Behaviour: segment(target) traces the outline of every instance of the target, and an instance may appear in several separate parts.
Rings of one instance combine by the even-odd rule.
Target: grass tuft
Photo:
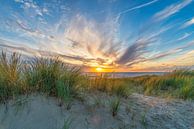
[[[113,117],[115,117],[117,114],[120,108],[120,98],[116,97],[111,100],[110,101],[110,109]]]
[[[4,101],[10,98],[14,98],[19,94],[25,91],[25,86],[22,79],[22,70],[21,68],[22,62],[19,54],[15,53],[10,54],[12,55],[7,55],[7,53],[3,52],[0,55],[0,101]]]
[[[73,121],[71,118],[67,118],[69,119],[64,120],[64,124],[62,129],[70,129],[71,126]]]
[[[15,98],[16,95],[32,92],[42,92],[52,96],[56,96],[65,101],[69,101],[78,94],[80,85],[81,85],[79,81],[82,76],[80,72],[80,68],[78,67],[68,65],[60,61],[58,57],[50,58],[36,58],[32,59],[27,62],[22,61],[21,57],[18,53],[13,53],[9,55],[7,53],[3,52],[0,55],[0,101],[4,101],[10,98]]]

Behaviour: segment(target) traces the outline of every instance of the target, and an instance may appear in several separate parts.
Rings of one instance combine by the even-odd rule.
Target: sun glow
[[[104,70],[100,67],[97,67],[96,70],[98,72],[102,72]]]

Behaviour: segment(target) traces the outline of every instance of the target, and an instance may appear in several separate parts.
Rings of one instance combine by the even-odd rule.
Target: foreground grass
[[[76,96],[77,92],[79,92],[80,83],[79,82],[81,79],[80,69],[76,67],[67,65],[62,62],[57,58],[35,58],[27,62],[22,61],[19,54],[14,53],[9,56],[6,53],[2,52],[0,56],[0,101],[4,101],[10,98],[13,98],[21,94],[24,94],[34,92],[42,92],[52,96],[56,96],[62,100],[69,101],[72,97]]]
[[[59,98],[61,102],[65,102],[70,105],[73,98],[77,97],[78,98],[80,94],[84,94],[87,92],[92,92],[95,90],[105,92],[111,95],[115,95],[119,97],[127,97],[133,92],[165,97],[169,97],[185,99],[194,99],[194,71],[180,70],[174,72],[159,76],[145,76],[129,78],[111,78],[106,75],[102,75],[95,78],[90,78],[82,74],[79,67],[71,66],[61,62],[59,58],[55,57],[51,58],[34,58],[26,62],[22,60],[20,55],[16,53],[13,53],[9,55],[4,52],[0,53],[0,101],[4,102],[8,99],[17,97],[18,95],[31,93],[34,92],[41,92]]]
[[[9,98],[12,97],[16,97],[14,96],[23,92],[25,92],[25,85],[22,79],[22,74],[21,65],[22,63],[19,55],[15,53],[14,53],[8,58],[6,53],[2,52],[0,56],[0,101],[4,101]]]

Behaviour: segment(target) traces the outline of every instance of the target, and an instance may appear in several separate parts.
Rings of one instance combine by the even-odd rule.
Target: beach
[[[0,129],[146,129],[152,129],[150,128],[159,129],[190,129],[194,128],[194,101],[185,101],[173,99],[163,99],[156,97],[145,96],[140,94],[133,94],[127,98],[121,100],[121,105],[117,116],[113,117],[110,110],[109,102],[114,96],[109,96],[103,93],[97,93],[95,94],[89,94],[85,96],[84,101],[74,100],[72,103],[71,108],[67,110],[65,105],[59,106],[59,102],[58,99],[51,97],[45,95],[35,94],[28,96],[20,96],[16,101],[10,100],[6,105],[2,104],[0,106]],[[97,103],[96,99],[99,99],[100,103]]]

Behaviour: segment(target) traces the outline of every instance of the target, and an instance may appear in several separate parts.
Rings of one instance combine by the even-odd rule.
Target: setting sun
[[[81,129],[85,128],[96,129],[127,129],[131,128],[138,129],[173,129],[194,129],[194,0],[0,0],[0,129]]]
[[[102,68],[98,67],[96,69],[97,72],[102,72],[104,70]]]

